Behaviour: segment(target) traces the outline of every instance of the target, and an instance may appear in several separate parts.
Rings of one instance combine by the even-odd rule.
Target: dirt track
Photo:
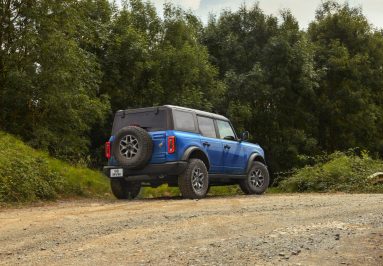
[[[261,196],[213,197],[198,201],[177,199],[159,200],[140,200],[131,202],[111,201],[75,201],[50,204],[45,206],[19,209],[0,209],[0,264],[7,264],[82,265],[107,264],[196,265],[204,264],[209,265],[233,264],[250,265],[258,264],[327,265],[343,264],[348,265],[383,265],[383,195],[336,195],[302,194],[300,195],[271,195]]]

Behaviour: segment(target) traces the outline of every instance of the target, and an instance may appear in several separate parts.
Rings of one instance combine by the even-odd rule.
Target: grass
[[[0,131],[0,203],[18,203],[33,202],[43,200],[51,200],[68,197],[104,197],[110,195],[109,183],[106,177],[99,172],[83,167],[76,167],[62,161],[52,158],[45,152],[35,150],[13,136]]]
[[[111,197],[110,193],[109,180],[102,173],[83,167],[77,166],[73,166],[67,163],[51,157],[45,152],[39,151],[30,147],[12,135],[0,131],[0,203],[26,203],[47,200],[51,200],[76,197],[93,197],[100,198]],[[157,188],[143,188],[139,196],[141,198],[173,197],[182,195],[177,187],[169,187],[165,184]],[[241,193],[238,186],[227,186],[225,187],[211,187],[209,195],[233,195]]]
[[[179,196],[181,195],[180,191],[178,187],[170,187],[166,184],[165,184],[156,188],[146,187],[142,188],[140,194],[139,193],[139,198],[150,198],[169,197],[174,197]]]
[[[365,153],[361,156],[351,155],[346,155],[345,153],[337,152],[329,156],[327,161],[318,163],[313,166],[307,166],[301,169],[299,169],[290,177],[280,182],[277,188],[282,192],[337,192],[360,193],[383,193],[383,184],[381,183],[376,184],[367,178],[377,172],[383,172],[383,161],[379,160],[374,160]]]
[[[0,131],[0,204],[37,202],[36,201],[78,197],[86,197],[107,198],[111,197],[109,184],[109,180],[101,172],[78,166],[73,166],[57,159],[51,158],[47,153],[33,149],[13,136]],[[298,192],[358,192],[365,193],[374,192],[383,193],[383,183],[374,184],[367,178],[376,172],[383,172],[383,161],[370,158],[367,153],[359,157],[338,152],[329,156],[327,160],[321,161],[313,166],[307,166],[297,170],[288,178],[279,182],[277,187],[268,188],[268,193]],[[139,198],[175,197],[181,195],[178,188],[164,185],[157,188],[142,188]],[[224,186],[220,187],[211,187],[209,195],[221,196],[243,194],[238,186]]]
[[[173,197],[182,196],[178,187],[169,187],[169,186],[165,184],[158,187],[159,188],[154,188],[146,187],[141,190],[139,197],[142,198],[148,198],[169,197]],[[229,186],[215,186],[210,188],[208,195],[221,196],[227,196],[234,195],[243,194],[240,189],[238,185],[233,185]]]

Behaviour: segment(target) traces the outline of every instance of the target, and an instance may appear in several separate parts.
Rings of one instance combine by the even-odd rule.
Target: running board
[[[239,180],[246,179],[247,177],[247,175],[236,175],[230,174],[232,175],[226,174],[209,174],[209,180],[213,181],[217,180],[226,179],[235,179]]]

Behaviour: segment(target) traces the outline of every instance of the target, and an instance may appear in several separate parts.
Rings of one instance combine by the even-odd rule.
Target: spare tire
[[[146,130],[142,128],[134,126],[128,126],[121,129],[117,132],[116,137],[112,145],[112,152],[115,158],[120,165],[125,167],[129,169],[136,169],[144,167],[149,161],[151,157],[152,153],[153,145],[151,137]]]

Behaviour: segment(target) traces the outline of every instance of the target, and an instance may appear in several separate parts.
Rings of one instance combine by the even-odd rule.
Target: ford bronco
[[[123,110],[116,112],[112,130],[112,135],[105,145],[105,152],[109,165],[104,167],[104,172],[110,179],[112,191],[116,198],[121,199],[135,198],[139,193],[142,186],[157,187],[166,183],[170,186],[178,186],[183,197],[194,199],[203,198],[211,186],[238,184],[245,194],[263,194],[269,185],[269,173],[265,162],[264,151],[259,145],[247,142],[249,134],[246,130],[238,138],[228,118],[216,114],[177,106],[165,105],[165,106]]]

